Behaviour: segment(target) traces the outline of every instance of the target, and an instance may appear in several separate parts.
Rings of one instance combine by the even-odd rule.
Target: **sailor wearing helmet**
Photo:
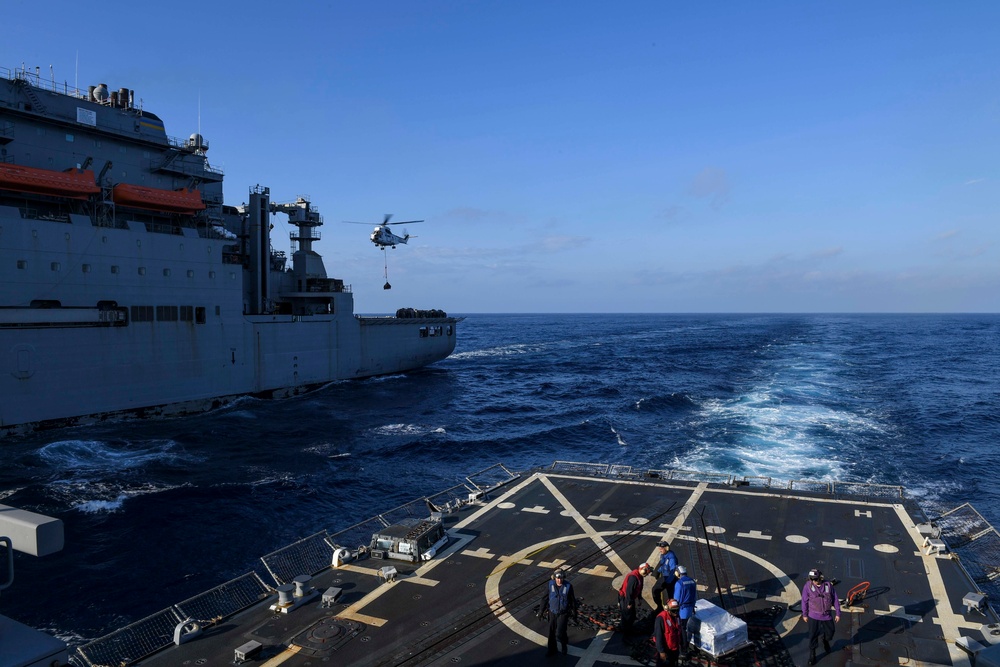
[[[564,570],[556,570],[548,584],[546,593],[543,597],[539,613],[539,618],[548,610],[549,616],[548,651],[547,655],[551,656],[556,654],[557,639],[561,646],[561,650],[565,655],[568,651],[568,636],[567,627],[569,614],[576,614],[577,604],[572,586],[567,580]]]
[[[654,623],[654,639],[656,651],[656,666],[661,667],[665,666],[674,667],[678,664],[682,638],[681,631],[681,622],[679,618],[680,605],[676,599],[669,599],[666,604],[666,608],[658,614]]]
[[[808,665],[816,665],[816,652],[820,636],[822,636],[824,649],[828,655],[831,651],[830,642],[834,637],[835,629],[835,623],[839,622],[841,609],[839,599],[832,583],[825,580],[822,571],[814,568],[809,573],[809,580],[802,589],[802,619],[808,623],[810,657],[808,661]]]

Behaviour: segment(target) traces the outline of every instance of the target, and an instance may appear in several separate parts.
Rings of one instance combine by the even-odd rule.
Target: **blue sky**
[[[145,107],[163,118],[169,135],[185,138],[199,127],[210,143],[209,160],[226,171],[227,202],[240,204],[252,184],[268,185],[276,202],[307,194],[326,219],[318,249],[332,275],[352,284],[359,312],[390,312],[401,306],[469,312],[995,312],[1000,310],[1000,38],[1000,2],[458,2],[266,2],[76,3],[6,0],[0,67],[53,67],[56,81],[133,88]],[[367,240],[368,230],[340,220],[377,220],[389,211],[401,219],[423,218],[409,244],[388,252],[390,291],[383,290],[383,254]],[[287,249],[287,225],[277,217],[275,246]]]

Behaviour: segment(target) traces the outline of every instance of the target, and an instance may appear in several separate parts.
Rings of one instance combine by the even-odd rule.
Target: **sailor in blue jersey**
[[[683,657],[688,652],[692,633],[692,626],[694,622],[695,606],[697,596],[696,583],[687,573],[687,568],[683,565],[678,565],[675,570],[676,578],[673,597],[679,604],[679,611],[681,638],[680,653]]]
[[[539,618],[548,610],[549,616],[548,650],[547,655],[552,656],[556,654],[556,646],[557,638],[561,646],[561,650],[565,655],[568,651],[568,635],[567,628],[569,615],[577,612],[577,603],[572,586],[566,579],[565,574],[562,570],[557,570],[549,582],[540,609]]]
[[[674,590],[675,576],[675,570],[677,566],[677,557],[670,549],[668,542],[661,540],[655,545],[659,548],[660,556],[658,563],[654,569],[654,573],[657,578],[652,589],[652,595],[654,602],[654,613],[658,613],[663,610],[663,596],[670,598]]]

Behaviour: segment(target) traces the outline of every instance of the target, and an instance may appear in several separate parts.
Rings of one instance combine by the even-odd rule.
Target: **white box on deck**
[[[718,656],[742,647],[749,642],[747,626],[745,622],[706,600],[698,599],[695,605],[695,614],[700,624],[697,646],[713,656]]]

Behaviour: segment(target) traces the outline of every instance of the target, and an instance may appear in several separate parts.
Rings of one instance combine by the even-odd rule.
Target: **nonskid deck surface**
[[[324,608],[319,597],[284,615],[269,611],[266,603],[213,626],[199,638],[151,657],[144,665],[230,664],[237,648],[253,640],[264,646],[248,664],[301,666],[324,664],[405,665],[644,664],[653,657],[645,634],[627,638],[598,626],[614,613],[620,576],[641,562],[657,562],[656,542],[664,537],[698,583],[699,595],[747,620],[754,645],[729,658],[732,664],[805,665],[808,657],[806,626],[799,615],[800,591],[808,570],[816,566],[836,581],[841,600],[855,584],[871,583],[861,604],[844,608],[830,655],[819,653],[820,665],[910,664],[963,665],[971,662],[954,641],[963,635],[987,646],[1000,638],[992,634],[997,618],[964,606],[963,597],[976,589],[956,560],[946,553],[929,554],[902,499],[848,498],[682,481],[605,479],[566,473],[541,472],[512,482],[484,501],[444,516],[451,542],[443,554],[421,565],[368,558],[322,572],[310,582],[321,592],[333,586],[344,591],[336,604]],[[570,626],[568,656],[546,657],[547,624],[535,615],[551,572],[563,567],[583,604],[584,618]],[[377,574],[387,563],[398,568],[397,580],[385,584]],[[648,612],[653,579],[647,577],[644,595]],[[696,660],[709,665],[711,657],[703,653]]]

